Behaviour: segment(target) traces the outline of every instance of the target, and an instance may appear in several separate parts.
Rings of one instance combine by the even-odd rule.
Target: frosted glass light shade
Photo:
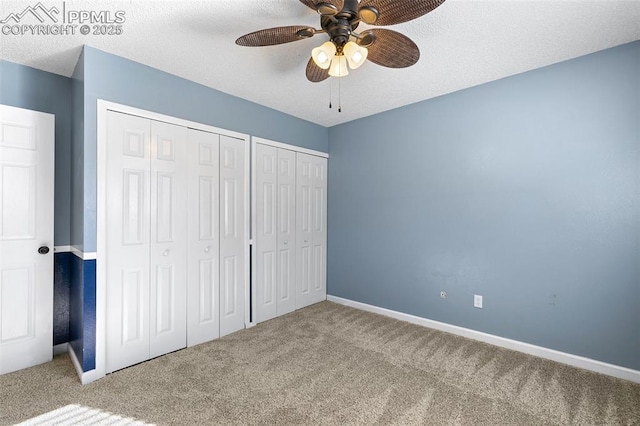
[[[331,61],[331,65],[329,71],[329,75],[333,77],[343,77],[349,74],[348,73],[347,60],[344,55],[335,55]]]
[[[336,47],[330,40],[318,47],[312,49],[312,57],[314,61],[317,66],[323,69],[328,69],[336,52]]]
[[[351,69],[356,69],[362,65],[367,59],[368,51],[365,47],[360,46],[351,41],[346,43],[343,49],[344,55],[346,58]]]

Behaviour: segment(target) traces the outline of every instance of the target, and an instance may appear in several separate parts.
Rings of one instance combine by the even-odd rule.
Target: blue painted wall
[[[70,323],[69,319],[70,311],[70,298],[72,274],[71,271],[71,265],[73,254],[68,252],[55,253],[54,258],[54,291],[53,344],[57,345],[69,342],[69,329]]]
[[[640,42],[629,44],[331,128],[329,134],[328,293],[334,295],[640,370],[640,200]],[[484,309],[473,308],[473,294],[484,295]],[[448,299],[439,299],[440,289],[448,292]]]
[[[74,255],[70,255],[70,262],[71,283],[70,292],[70,310],[69,333],[69,343],[84,371],[95,370],[96,293],[95,288],[95,276],[96,260],[83,260]]]

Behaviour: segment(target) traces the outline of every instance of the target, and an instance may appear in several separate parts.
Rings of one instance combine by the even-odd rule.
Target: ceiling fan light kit
[[[368,49],[353,42],[349,40],[343,48],[343,53],[346,58],[351,69],[356,69],[360,67],[366,60],[368,55]]]
[[[328,72],[330,76],[335,77],[343,77],[348,75],[349,73],[347,65],[347,61],[344,55],[335,55],[331,62],[331,65]]]
[[[278,27],[256,31],[240,37],[236,40],[236,44],[242,46],[269,46],[307,39],[319,33],[326,33],[330,40],[313,49],[306,68],[307,79],[312,82],[319,82],[331,77],[342,77],[348,75],[349,69],[356,70],[367,60],[379,65],[391,68],[402,68],[414,65],[418,60],[420,55],[419,48],[411,39],[398,32],[386,29],[367,29],[361,33],[356,32],[360,23],[379,26],[393,25],[413,20],[430,12],[442,4],[446,0],[299,0],[306,6],[316,11],[320,16],[320,29],[303,26]]]
[[[348,75],[347,63],[349,68],[354,70],[360,67],[366,60],[368,53],[367,49],[356,44],[350,41],[346,43],[344,47],[339,50],[331,40],[312,50],[312,59],[317,66],[324,70],[329,69],[329,75],[335,77],[342,77]]]
[[[325,70],[329,68],[337,50],[335,45],[330,41],[328,41],[321,45],[322,46],[317,47],[312,50],[312,57],[316,65],[321,68]]]

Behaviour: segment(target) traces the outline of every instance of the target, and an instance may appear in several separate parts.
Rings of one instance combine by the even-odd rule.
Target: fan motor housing
[[[338,18],[330,21],[327,25],[326,30],[330,38],[334,43],[337,47],[341,47],[347,43],[354,28],[347,20]]]
[[[321,26],[327,33],[332,41],[339,50],[348,42],[352,32],[356,29],[359,23],[357,11],[358,7],[358,0],[345,0],[343,9],[338,13],[332,16],[323,16],[321,19]]]

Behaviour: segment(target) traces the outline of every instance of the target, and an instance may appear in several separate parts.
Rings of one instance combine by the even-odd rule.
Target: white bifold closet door
[[[160,355],[207,341],[244,328],[245,248],[246,237],[245,214],[245,146],[243,140],[125,114],[109,111],[107,115],[107,212],[106,259],[107,289],[107,336],[106,371],[111,372]]]
[[[245,174],[244,142],[238,139],[221,135],[220,140],[220,274],[220,337],[244,328],[245,322],[245,267],[245,250],[247,242],[245,238],[245,212],[248,207],[246,203],[244,178]]]
[[[327,159],[257,142],[255,146],[255,246],[254,250],[255,260],[254,277],[256,322],[261,322],[326,299],[326,221]]]
[[[219,224],[220,220],[219,209],[219,157],[220,135],[189,129],[189,193],[188,230],[189,234],[188,263],[189,284],[188,291],[188,347],[219,337],[220,330],[219,311],[219,296],[220,286],[219,259],[220,247]]]
[[[295,172],[295,152],[257,143],[256,148],[256,220],[257,249],[256,253],[257,297],[256,321],[261,322],[291,312],[296,309],[295,296],[295,273],[296,269],[295,246]]]
[[[297,180],[296,184],[297,192],[296,197],[297,203],[296,210],[297,264],[297,277],[296,308],[301,308],[321,301],[326,299],[326,266],[327,216],[327,158],[296,152]]]
[[[188,215],[189,219],[188,280],[188,329],[187,346],[193,346],[245,328],[245,236],[244,213],[247,207],[245,201],[245,147],[243,141],[229,136],[189,129],[189,169],[188,173],[189,185]]]
[[[186,226],[186,167],[187,129],[111,111],[108,115],[108,150],[107,237],[107,371],[113,371],[186,346],[186,249],[187,245]]]

